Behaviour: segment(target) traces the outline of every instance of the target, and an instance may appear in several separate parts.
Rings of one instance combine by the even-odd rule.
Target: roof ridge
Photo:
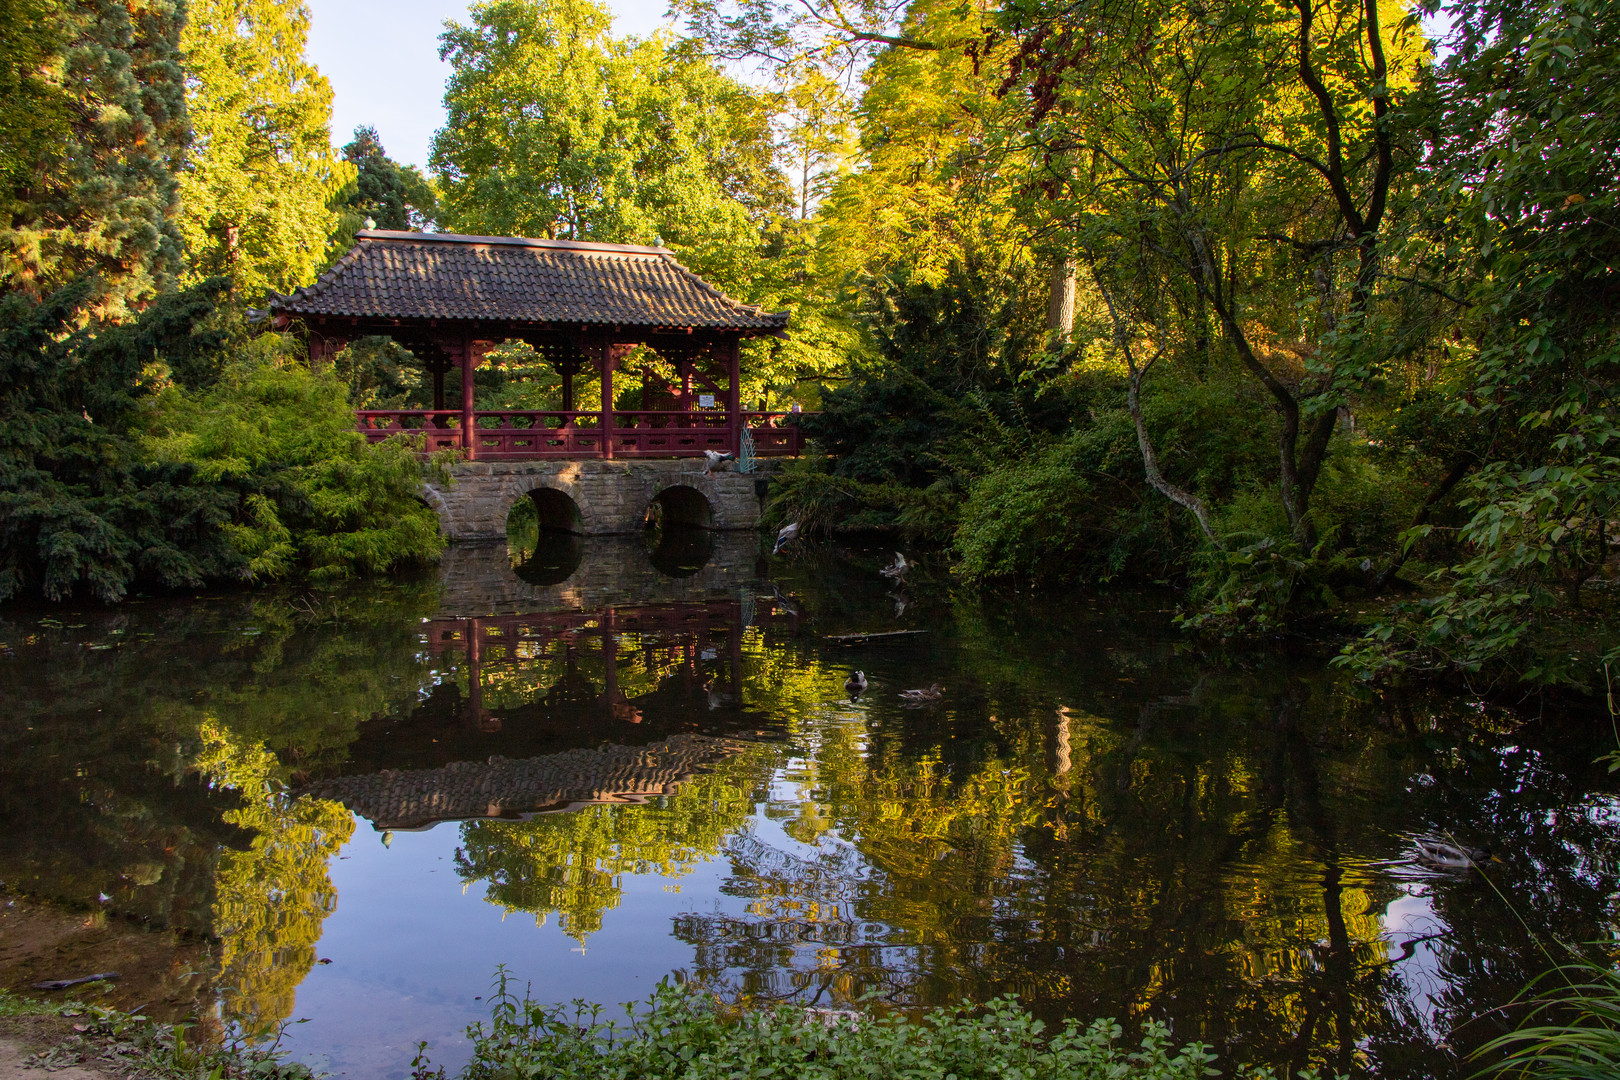
[[[701,288],[707,291],[717,298],[729,304],[756,314],[764,312],[763,305],[748,304],[732,297],[680,262],[678,257],[672,252],[672,257],[667,261],[679,271],[687,276]]]
[[[671,256],[675,254],[672,250],[661,246],[618,244],[590,241],[563,240],[544,238],[506,237],[465,234],[366,229],[355,232],[355,240],[379,240],[391,242],[438,243],[465,244],[483,246],[508,246],[628,254]]]

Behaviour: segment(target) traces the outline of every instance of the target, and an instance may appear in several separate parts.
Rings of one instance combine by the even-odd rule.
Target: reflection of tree
[[[937,751],[912,757],[866,749],[858,723],[824,724],[811,734],[815,753],[792,775],[802,796],[793,805],[772,807],[789,836],[811,848],[808,854],[783,854],[744,836],[726,844],[733,870],[725,891],[749,898],[747,919],[691,914],[682,918],[676,932],[696,945],[699,974],[740,967],[746,970],[739,988],[754,995],[853,996],[867,989],[903,990],[915,973],[888,969],[885,948],[898,943],[915,950],[955,936],[955,926],[993,914],[996,885],[1014,870],[1019,832],[1040,822],[1053,793],[1029,766],[993,756],[952,774]]]
[[[518,822],[484,820],[465,823],[455,863],[463,881],[485,880],[489,899],[509,911],[533,912],[542,924],[548,914],[556,913],[561,929],[580,940],[601,928],[604,913],[619,906],[621,874],[679,877],[716,854],[725,838],[740,829],[752,813],[775,753],[769,746],[756,746],[681,785],[677,791],[645,805],[598,805]]]
[[[213,926],[221,942],[219,983],[226,1017],[253,1035],[263,1035],[291,1014],[296,988],[313,966],[323,921],[335,909],[337,894],[328,875],[328,861],[350,837],[354,819],[341,804],[313,798],[291,798],[276,779],[280,763],[264,746],[237,741],[220,725],[206,720],[200,729],[204,747],[197,764],[221,785],[239,793],[245,805],[224,815],[226,820],[255,834],[247,850],[227,852],[218,860]]]
[[[223,847],[242,840],[221,818],[231,799],[196,775],[200,725],[213,715],[242,743],[262,743],[280,757],[290,773],[340,762],[363,720],[404,712],[433,677],[419,645],[420,617],[435,609],[437,584],[305,595],[257,596],[245,601],[159,604],[81,613],[62,625],[29,632],[0,615],[0,639],[17,645],[0,667],[0,692],[10,723],[0,725],[0,880],[36,896],[99,906],[98,894],[110,896],[106,910],[206,937],[211,928],[214,863]]]
[[[1385,878],[1345,859],[1344,849],[1367,850],[1374,808],[1399,806],[1403,771],[1384,760],[1388,744],[1307,683],[1264,696],[1241,684],[1200,681],[1190,693],[1145,700],[1126,724],[1071,708],[1044,718],[1012,719],[991,700],[981,719],[957,713],[947,744],[916,745],[916,722],[901,730],[914,745],[896,743],[887,716],[822,716],[799,734],[811,749],[790,773],[800,798],[772,804],[770,812],[805,849],[782,852],[749,835],[726,844],[733,871],[725,890],[750,900],[746,916],[688,913],[675,931],[694,945],[694,978],[754,995],[847,999],[875,989],[898,1003],[936,1003],[1015,990],[1048,1015],[1181,1016],[1198,1036],[1219,1041],[1240,1031],[1250,1060],[1351,1069],[1365,1061],[1363,1046],[1387,1032],[1423,1033],[1390,959],[1380,913],[1395,894]]]

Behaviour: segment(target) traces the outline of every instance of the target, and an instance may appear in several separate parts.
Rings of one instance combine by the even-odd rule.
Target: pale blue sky
[[[425,167],[431,135],[443,123],[442,94],[447,68],[437,59],[438,36],[446,19],[462,20],[468,8],[467,0],[309,0],[313,16],[308,55],[331,82],[334,92],[332,131],[335,145],[344,145],[357,124],[375,125],[391,158]],[[615,14],[616,33],[645,35],[662,25],[667,0],[607,0]]]

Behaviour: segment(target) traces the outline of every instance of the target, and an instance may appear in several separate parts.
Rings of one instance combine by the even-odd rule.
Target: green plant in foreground
[[[981,1005],[931,1009],[922,1018],[884,1017],[779,1004],[748,1011],[722,1007],[710,996],[663,982],[641,1009],[625,1005],[626,1021],[600,1019],[602,1006],[576,1001],[571,1008],[537,1003],[512,994],[508,972],[497,971],[491,1025],[476,1024],[469,1030],[475,1049],[465,1080],[655,1080],[666,1077],[686,1080],[840,1080],[862,1078],[954,1077],[958,1080],[1190,1080],[1218,1074],[1207,1046],[1196,1042],[1175,1050],[1166,1026],[1149,1021],[1135,1050],[1120,1045],[1121,1028],[1108,1019],[1083,1028],[1071,1020],[1055,1035],[1008,996]]]
[[[1525,1077],[1543,1080],[1607,1080],[1620,1077],[1620,969],[1582,958],[1556,967],[1538,977],[1523,992],[1532,1007],[1517,1029],[1487,1044],[1478,1051],[1476,1057],[1502,1056],[1479,1075]],[[1557,984],[1545,993],[1539,991],[1543,984]]]

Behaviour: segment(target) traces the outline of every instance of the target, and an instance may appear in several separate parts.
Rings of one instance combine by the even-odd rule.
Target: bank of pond
[[[655,561],[640,541],[597,538],[513,554],[503,546],[453,546],[439,569],[418,579],[331,589],[133,600],[115,609],[0,609],[0,883],[42,921],[5,956],[0,985],[16,994],[59,993],[171,1024],[207,1018],[221,1037],[265,1038],[313,1070],[387,1080],[434,1068],[494,1076],[501,1045],[561,1055],[534,1075],[583,1075],[549,1002],[645,1002],[665,983],[663,1030],[770,1068],[842,1077],[845,1061],[922,1062],[904,1032],[929,1031],[945,1057],[1040,1021],[1046,1030],[983,1061],[1070,1076],[1051,1054],[1102,1054],[1092,1019],[1113,1018],[1110,1054],[1205,1044],[1220,1069],[1412,1077],[1471,1076],[1477,1051],[1527,1015],[1515,997],[1565,946],[1612,937],[1620,799],[1602,757],[1615,746],[1607,716],[1579,711],[1527,713],[1449,693],[1372,698],[1310,647],[1228,653],[1177,632],[1169,594],[973,595],[883,577],[884,553],[808,545],[784,559],[764,560],[755,535],[709,535]],[[675,1042],[621,1049],[622,1075],[660,1075],[647,1064]],[[50,992],[32,984],[113,969],[121,978]],[[923,1019],[967,1002],[953,1029]],[[1072,1044],[1049,1041],[1075,1018]]]

